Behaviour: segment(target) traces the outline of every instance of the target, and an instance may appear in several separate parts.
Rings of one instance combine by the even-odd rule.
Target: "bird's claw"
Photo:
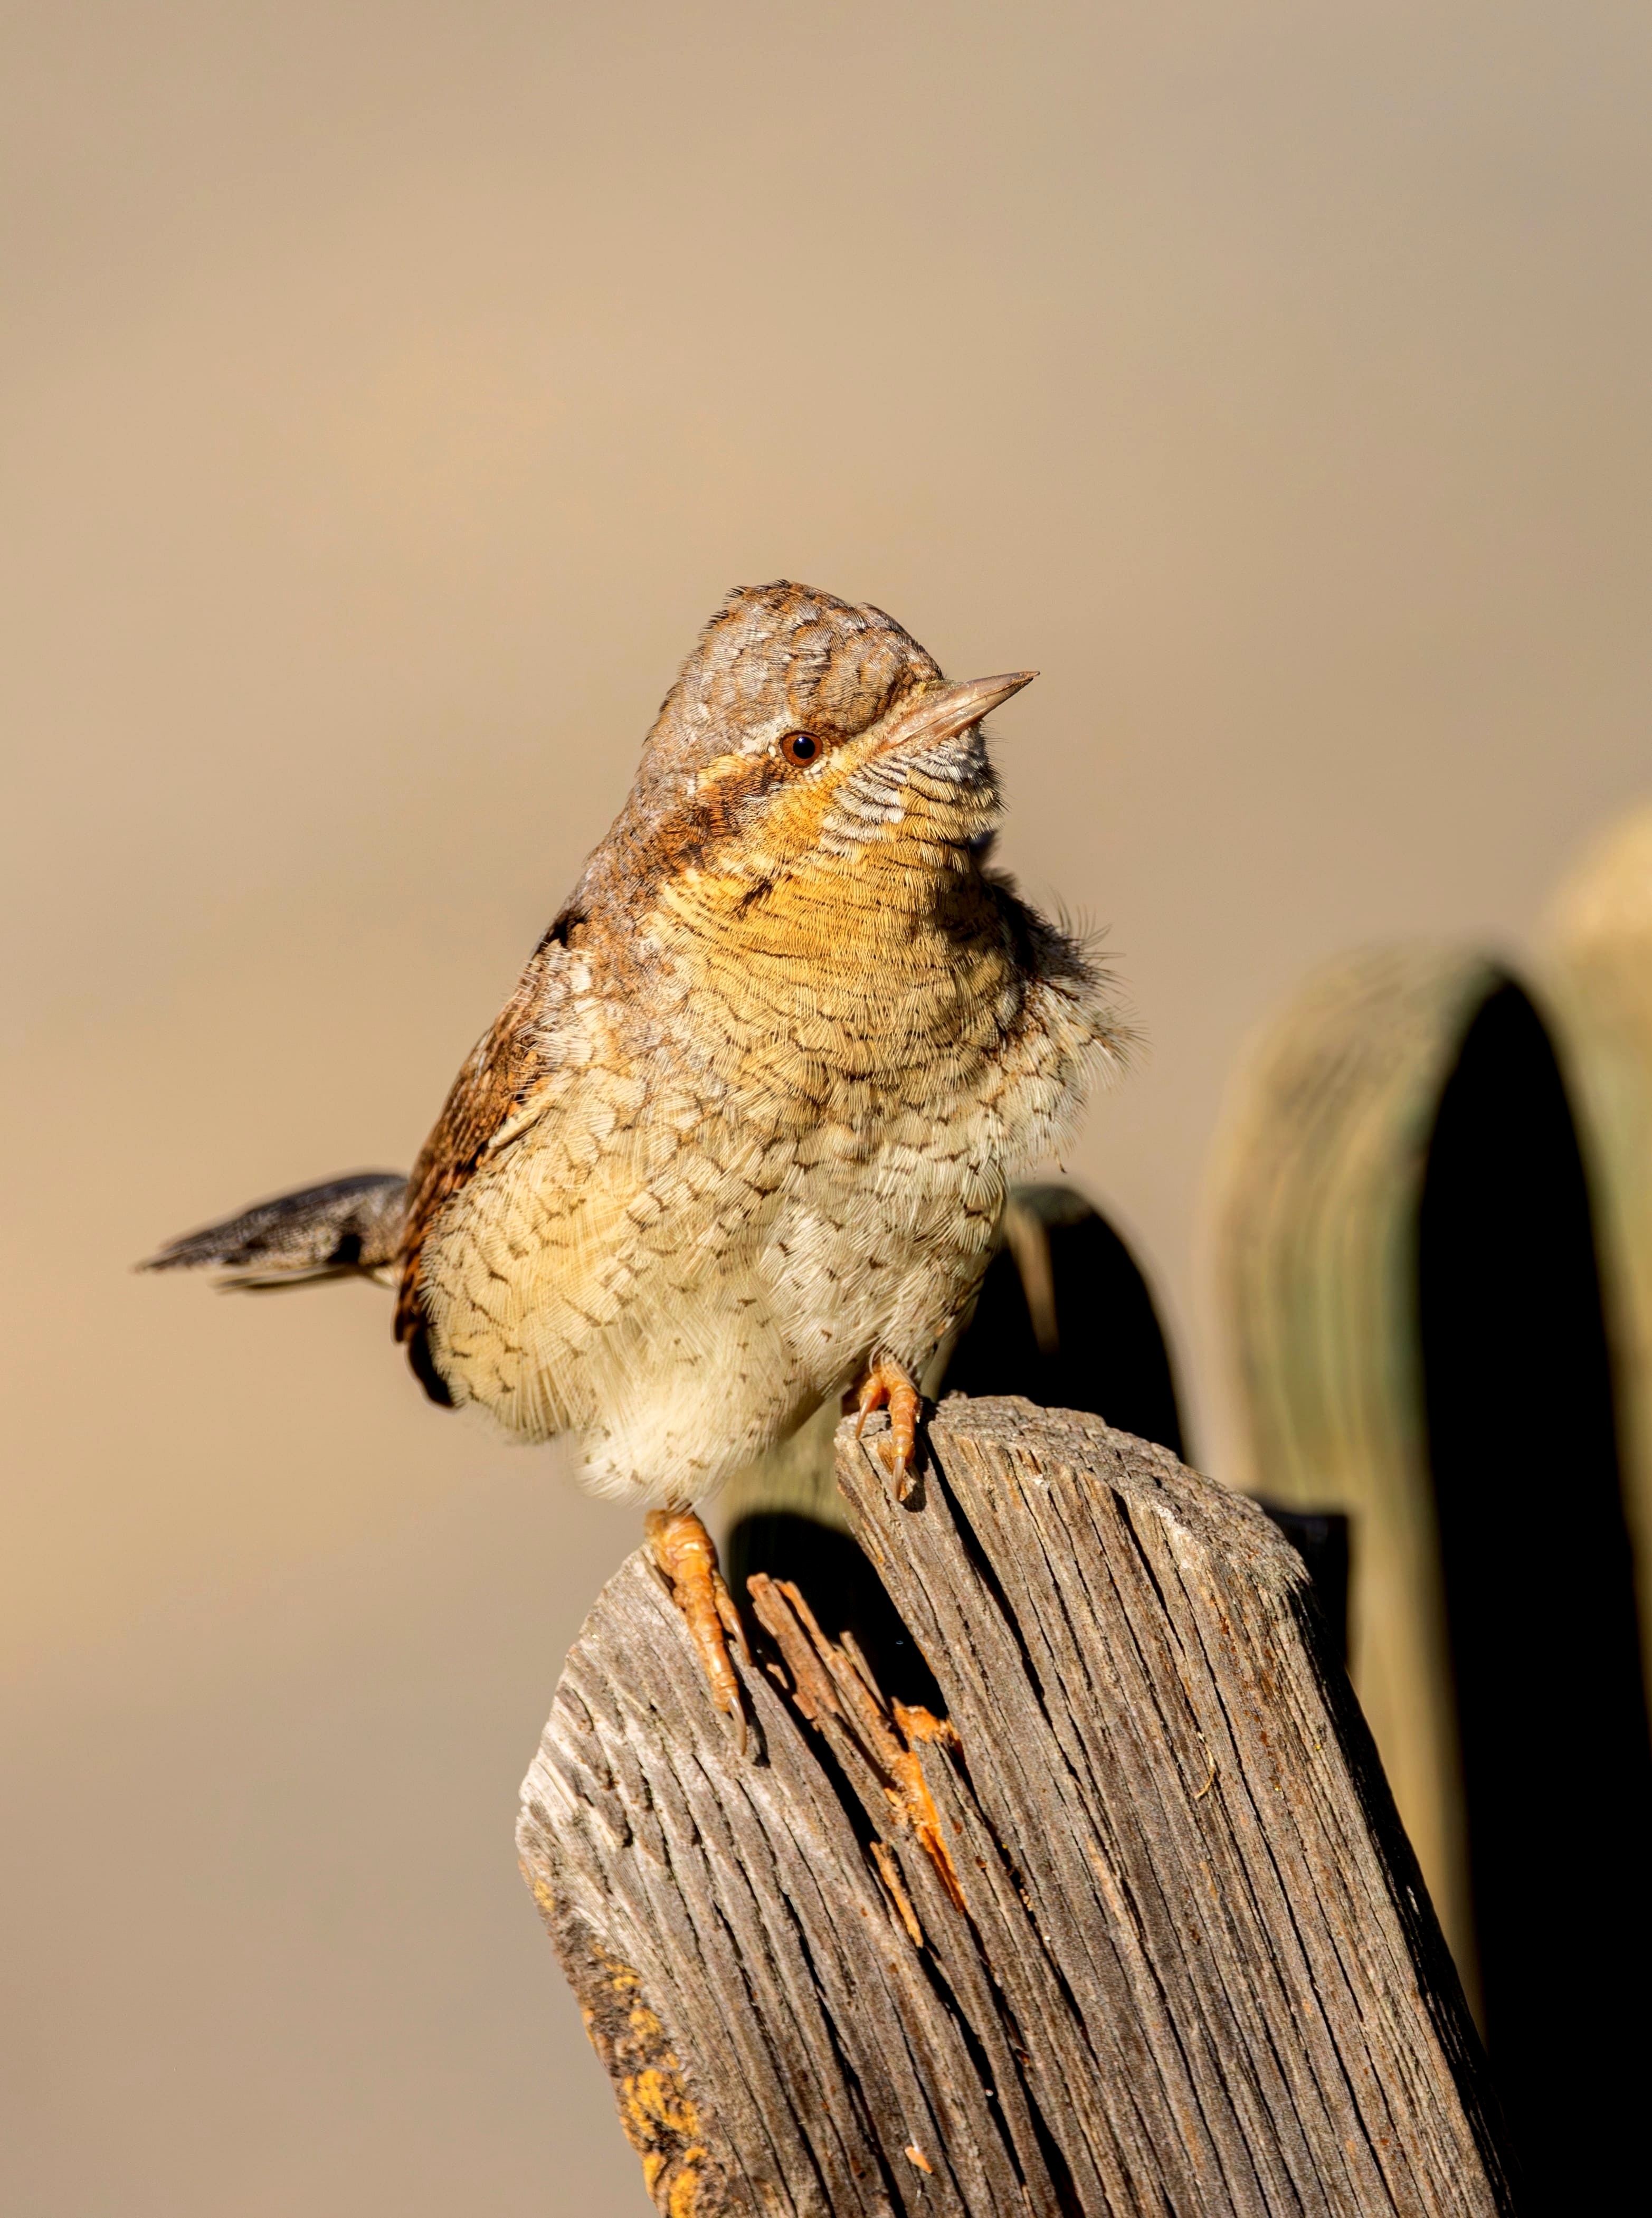
[[[739,1613],[718,1564],[715,1545],[702,1520],[690,1510],[653,1510],[646,1518],[647,1544],[654,1563],[671,1584],[674,1602],[685,1618],[716,1707],[733,1720],[739,1752],[745,1754],[747,1740],[747,1721],[738,1679],[729,1651],[730,1636],[748,1667],[751,1663],[749,1645]]]
[[[881,1408],[888,1407],[893,1459],[892,1473],[897,1502],[906,1502],[913,1490],[917,1426],[922,1403],[917,1385],[905,1367],[887,1357],[874,1360],[859,1386],[857,1399],[857,1418],[855,1438],[861,1438],[868,1415]]]

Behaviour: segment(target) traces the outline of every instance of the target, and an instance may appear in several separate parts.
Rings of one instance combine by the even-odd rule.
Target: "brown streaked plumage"
[[[714,1588],[681,1513],[838,1391],[863,1382],[863,1406],[890,1404],[901,1476],[912,1437],[914,1380],[979,1284],[1014,1164],[1044,1151],[1076,1106],[1086,1074],[1117,1063],[1121,1035],[1083,953],[982,865],[999,802],[979,725],[1031,674],[950,685],[926,652],[885,613],[786,581],[731,595],[662,704],[629,797],[500,1014],[463,1067],[401,1198],[381,1194],[362,1269],[393,1261],[399,1275],[396,1330],[436,1399],[480,1405],[519,1438],[574,1434],[594,1489],[666,1505],[671,1572],[725,1707],[732,1682]],[[156,1261],[248,1265],[249,1217],[176,1244]],[[336,1268],[337,1224],[319,1214],[308,1249],[294,1230],[266,1273]]]

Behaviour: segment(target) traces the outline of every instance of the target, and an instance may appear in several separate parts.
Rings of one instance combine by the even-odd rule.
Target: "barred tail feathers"
[[[220,1285],[245,1291],[267,1291],[341,1276],[371,1274],[394,1263],[401,1250],[407,1206],[407,1179],[401,1173],[373,1172],[351,1174],[265,1200],[230,1218],[175,1239],[136,1267],[143,1270],[205,1269],[221,1273]]]

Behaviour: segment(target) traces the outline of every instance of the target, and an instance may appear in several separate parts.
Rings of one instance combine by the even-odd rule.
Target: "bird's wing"
[[[395,1329],[397,1339],[414,1342],[410,1353],[427,1391],[436,1392],[419,1354],[424,1323],[420,1281],[423,1249],[437,1214],[487,1159],[534,1122],[541,1112],[556,1062],[554,1043],[558,1015],[566,996],[566,952],[554,926],[531,957],[510,1001],[465,1061],[410,1177]]]

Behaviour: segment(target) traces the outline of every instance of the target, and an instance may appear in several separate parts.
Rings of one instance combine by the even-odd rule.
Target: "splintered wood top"
[[[940,1409],[919,1491],[898,1505],[884,1471],[884,1434],[838,1435],[838,1471],[854,1527],[942,1689],[944,1719],[888,1701],[807,1591],[754,1578],[758,1665],[745,1676],[753,1744],[737,1755],[662,1581],[640,1553],[609,1583],[571,1653],[524,1794],[520,1844],[528,1873],[662,2212],[847,2218],[847,2214],[1335,2214],[1451,2218],[1513,2210],[1475,2035],[1358,1711],[1324,1640],[1299,1558],[1253,1506],[1091,1416],[958,1397]]]

